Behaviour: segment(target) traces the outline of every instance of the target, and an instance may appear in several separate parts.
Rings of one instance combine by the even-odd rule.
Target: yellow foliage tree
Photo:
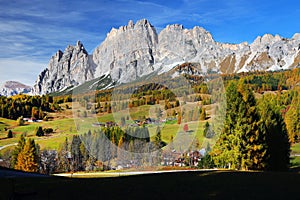
[[[37,151],[35,143],[33,139],[28,139],[26,142],[24,147],[18,155],[17,160],[17,164],[15,165],[15,169],[24,171],[29,172],[38,172],[38,160]]]

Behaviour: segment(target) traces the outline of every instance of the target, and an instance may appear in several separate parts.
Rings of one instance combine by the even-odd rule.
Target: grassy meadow
[[[21,134],[25,134],[29,138],[33,138],[40,145],[41,149],[58,149],[67,136],[69,140],[74,134],[80,134],[99,129],[99,127],[91,126],[95,122],[100,122],[115,121],[119,115],[125,116],[130,115],[129,120],[126,120],[126,125],[134,124],[133,120],[145,117],[153,117],[153,108],[148,105],[143,105],[145,106],[134,107],[130,109],[117,112],[118,113],[105,113],[94,115],[90,114],[87,118],[73,116],[72,109],[65,109],[64,111],[55,113],[48,113],[52,120],[37,122],[27,122],[22,126],[18,126],[16,120],[11,120],[3,118],[0,118],[0,147],[3,146],[17,143]],[[176,138],[176,135],[183,132],[183,125],[188,124],[191,137],[196,137],[201,145],[204,141],[203,132],[205,121],[200,121],[182,122],[181,124],[177,124],[177,119],[160,124],[161,129],[162,139],[165,143],[170,143],[171,137]],[[39,126],[46,128],[51,128],[55,131],[48,135],[41,137],[36,137],[35,132]],[[147,125],[152,140],[156,133],[157,126],[152,124]],[[13,138],[7,138],[7,134],[8,130],[12,130],[13,134]],[[173,109],[166,111],[170,113],[174,110]],[[68,104],[70,108],[73,104]],[[163,117],[167,117],[165,112]],[[62,108],[66,107],[63,103]],[[212,119],[208,119],[209,122]]]

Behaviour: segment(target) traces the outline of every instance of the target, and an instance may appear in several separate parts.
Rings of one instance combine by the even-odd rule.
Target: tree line
[[[52,112],[61,108],[59,106],[56,102],[53,102],[53,98],[52,97],[47,95],[39,96],[17,95],[12,97],[7,97],[1,96],[0,99],[0,117],[12,119],[16,119],[20,117],[21,116],[30,118],[31,117],[37,119],[42,119],[46,116],[45,112]]]

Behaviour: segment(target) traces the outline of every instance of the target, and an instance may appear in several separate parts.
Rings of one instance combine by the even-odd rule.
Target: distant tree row
[[[48,96],[35,96],[21,95],[17,95],[12,97],[8,97],[1,96],[0,99],[0,117],[12,119],[16,119],[20,117],[21,116],[26,117],[30,117],[38,119],[43,119],[45,115],[44,111],[48,112],[51,112],[59,108],[58,104],[53,103],[53,101],[52,97]]]

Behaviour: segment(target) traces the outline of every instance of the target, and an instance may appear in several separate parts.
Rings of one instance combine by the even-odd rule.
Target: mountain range
[[[135,23],[130,20],[126,26],[122,26],[117,29],[113,27],[105,39],[90,55],[85,49],[83,44],[79,41],[74,46],[70,45],[63,51],[59,50],[52,56],[46,69],[40,73],[33,88],[33,94],[43,94],[61,91],[73,86],[77,86],[105,75],[109,75],[113,82],[117,84],[130,82],[154,72],[165,72],[173,68],[177,65],[187,62],[197,63],[199,74],[214,73],[236,73],[254,71],[271,71],[291,69],[300,66],[300,34],[296,33],[293,37],[289,39],[276,35],[267,34],[257,37],[250,45],[246,42],[238,44],[221,43],[214,40],[211,34],[203,28],[196,26],[191,29],[186,29],[180,24],[169,25],[158,33],[148,20],[144,19]]]

